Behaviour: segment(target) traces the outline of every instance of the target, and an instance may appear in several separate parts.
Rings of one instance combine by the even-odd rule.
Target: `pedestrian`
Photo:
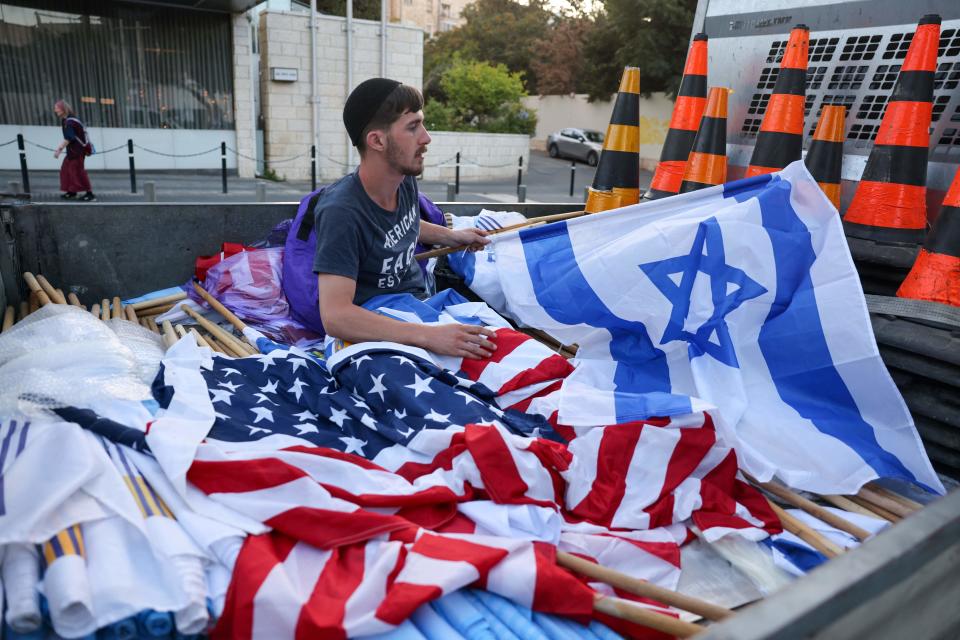
[[[416,176],[423,172],[423,156],[431,139],[424,126],[423,97],[417,89],[387,78],[373,78],[358,85],[347,99],[343,114],[346,129],[360,156],[359,169],[326,188],[315,207],[317,247],[313,270],[318,274],[319,312],[328,336],[348,342],[391,341],[427,349],[442,354],[475,359],[489,357],[496,348],[493,331],[485,327],[458,324],[428,325],[401,322],[361,307],[373,296],[402,293],[423,297],[427,294],[422,272],[414,259],[416,242],[453,247],[467,245],[474,251],[491,242],[480,229],[453,230],[420,219]]]
[[[97,200],[92,190],[88,174],[84,167],[85,158],[93,153],[93,147],[89,140],[86,130],[83,124],[76,116],[71,106],[63,100],[58,100],[54,106],[54,112],[60,120],[64,139],[53,153],[56,159],[66,148],[66,155],[60,170],[60,189],[65,192],[60,197],[66,200],[75,199],[80,191],[86,191],[79,199],[83,201],[92,201]]]

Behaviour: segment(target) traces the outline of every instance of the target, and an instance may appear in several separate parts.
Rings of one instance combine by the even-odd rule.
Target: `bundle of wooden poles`
[[[72,305],[88,311],[100,320],[122,319],[138,324],[161,336],[167,349],[187,333],[192,334],[199,345],[208,347],[228,357],[243,357],[260,353],[258,349],[242,337],[237,337],[182,303],[187,297],[187,292],[182,292],[127,305],[123,305],[119,296],[93,303],[88,309],[73,292],[64,295],[62,290],[55,287],[42,275],[24,272],[23,277],[29,291],[28,300],[20,302],[19,309],[9,305],[5,310],[0,331],[5,332],[39,308],[48,304]],[[242,336],[245,324],[197,283],[193,283],[194,289],[212,308],[223,316]],[[182,324],[173,325],[168,321],[163,321],[159,328],[156,322],[158,316],[178,306],[192,319],[196,326],[187,327]]]

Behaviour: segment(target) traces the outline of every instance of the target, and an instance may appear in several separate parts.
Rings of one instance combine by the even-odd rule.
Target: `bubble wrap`
[[[163,352],[158,335],[125,320],[100,321],[91,314],[74,306],[50,304],[33,313],[0,336],[0,415],[7,415],[19,411],[30,414],[46,409],[67,406],[84,407],[94,400],[109,398],[138,401],[150,398],[149,386],[156,374]]]

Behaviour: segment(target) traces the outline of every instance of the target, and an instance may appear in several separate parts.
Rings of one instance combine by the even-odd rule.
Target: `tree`
[[[594,21],[584,16],[559,18],[554,21],[547,35],[536,42],[534,58],[530,63],[536,78],[536,85],[540,95],[579,93],[584,85],[584,70],[583,49],[587,38],[594,27]]]
[[[465,8],[462,13],[465,23],[456,29],[441,33],[428,41],[424,47],[424,92],[431,97],[445,99],[439,78],[454,64],[454,54],[458,54],[462,60],[486,61],[493,65],[502,64],[511,72],[521,74],[522,82],[529,93],[537,93],[537,77],[533,70],[532,65],[537,44],[547,31],[552,15],[545,7],[545,0],[531,0],[525,6],[513,0],[478,0]]]
[[[446,99],[442,101],[432,97],[425,106],[425,124],[429,130],[480,131],[504,133],[524,133],[530,135],[535,131],[536,117],[524,108],[520,99],[527,95],[519,73],[511,73],[503,64],[493,65],[486,62],[466,61],[457,56],[441,77],[440,84]]]
[[[640,67],[641,92],[647,95],[658,90],[674,95],[679,87],[690,38],[696,4],[696,0],[603,0],[604,9],[597,17],[595,26],[589,33],[584,44],[583,63],[590,72],[582,76],[591,100],[606,99],[617,90],[620,77],[625,66]]]

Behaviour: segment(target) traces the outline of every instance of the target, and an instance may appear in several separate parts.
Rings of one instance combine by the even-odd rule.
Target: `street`
[[[99,202],[145,202],[144,185],[148,182],[154,183],[157,202],[251,202],[256,200],[257,184],[264,184],[266,201],[284,202],[297,201],[310,191],[310,183],[306,181],[277,182],[261,179],[240,178],[235,175],[228,175],[228,194],[221,193],[221,174],[216,171],[196,170],[192,171],[137,171],[137,194],[130,193],[130,174],[122,171],[90,171],[90,178]],[[582,162],[575,163],[574,190],[570,197],[571,160],[552,159],[543,151],[531,150],[528,166],[524,168],[523,181],[527,188],[526,202],[584,202],[584,188],[592,183],[595,169]],[[496,180],[462,181],[458,202],[517,202],[517,181],[515,176]],[[54,171],[30,171],[29,175],[33,201],[59,201],[59,174]],[[438,202],[447,201],[447,183],[438,181],[420,181],[420,188],[430,199]],[[0,170],[0,192],[10,192],[12,183],[21,183],[20,171]],[[649,171],[641,171],[640,188],[648,186],[652,175]]]

